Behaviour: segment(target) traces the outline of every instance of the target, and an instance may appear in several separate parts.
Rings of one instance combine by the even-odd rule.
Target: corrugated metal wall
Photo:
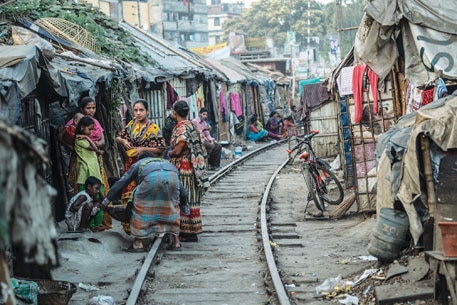
[[[338,105],[336,101],[331,101],[323,104],[321,106],[313,109],[310,114],[307,123],[307,130],[319,130],[319,134],[313,138],[313,148],[317,156],[323,158],[332,158],[339,154],[338,117]]]
[[[166,103],[166,97],[164,94],[164,90],[151,90],[149,91],[144,91],[144,99],[148,101],[149,107],[148,118],[153,122],[157,124],[161,129],[163,126],[165,117],[166,117],[165,113]]]

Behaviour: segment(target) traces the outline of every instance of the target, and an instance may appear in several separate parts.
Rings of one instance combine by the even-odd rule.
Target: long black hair
[[[83,98],[82,98],[78,104],[79,107],[82,112],[86,106],[90,103],[93,102],[95,103],[95,100],[91,97],[87,96]]]
[[[84,117],[80,119],[76,128],[75,133],[76,134],[82,134],[82,128],[90,125],[94,125],[95,123],[94,119],[89,116],[84,116]]]
[[[133,104],[132,109],[137,103],[141,103],[144,107],[146,110],[147,111],[149,110],[149,106],[147,101],[143,99],[140,99],[136,100]]]
[[[188,114],[190,109],[188,104],[186,101],[182,100],[178,101],[174,104],[173,109],[176,113],[182,117],[187,117]]]

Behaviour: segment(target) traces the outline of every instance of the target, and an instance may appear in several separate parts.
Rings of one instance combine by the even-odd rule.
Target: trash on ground
[[[89,292],[90,291],[97,291],[101,289],[95,286],[96,285],[88,284],[80,283],[79,282],[78,287],[84,290]]]
[[[342,280],[341,275],[340,273],[336,278],[328,278],[320,285],[315,288],[316,289],[316,293],[320,295],[324,295],[324,293],[326,297],[333,297],[343,292],[349,292],[354,285],[354,282]]]
[[[292,288],[296,287],[295,284],[285,284],[285,287],[288,288]]]
[[[271,246],[276,247],[278,247],[278,244],[270,240],[269,242]]]
[[[88,305],[115,305],[114,299],[111,296],[99,295],[91,298],[87,304]]]
[[[355,285],[357,285],[370,276],[374,274],[379,270],[377,269],[366,269],[362,275],[361,275],[357,281],[355,281]]]
[[[359,304],[359,300],[357,296],[353,296],[346,294],[345,294],[342,299],[338,299],[338,302],[347,305],[357,305]]]
[[[371,255],[363,255],[361,256],[357,256],[356,258],[360,260],[367,261],[376,261],[377,259],[377,258]]]

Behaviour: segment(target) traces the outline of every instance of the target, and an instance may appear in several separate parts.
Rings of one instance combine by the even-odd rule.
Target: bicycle
[[[317,209],[320,210],[322,215],[325,210],[325,202],[332,205],[338,205],[343,201],[344,195],[343,187],[331,169],[331,166],[324,160],[316,156],[313,150],[311,142],[312,138],[320,132],[317,130],[311,130],[310,134],[304,135],[302,139],[297,138],[297,144],[292,148],[287,150],[289,157],[289,163],[293,162],[296,156],[302,161],[300,168],[309,191],[307,198],[306,210],[310,201],[313,201]]]

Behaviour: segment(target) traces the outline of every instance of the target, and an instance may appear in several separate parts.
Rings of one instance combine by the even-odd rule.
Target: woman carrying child
[[[90,139],[99,149],[105,145],[104,130],[98,120],[94,117],[96,112],[96,102],[92,97],[86,96],[81,99],[78,105],[79,107],[79,112],[85,116],[91,117],[94,121],[94,128],[89,136]],[[104,168],[102,155],[98,155],[98,162],[100,170],[102,177],[102,183],[101,196],[106,195],[109,187],[108,182],[107,176]],[[68,178],[71,183],[75,184],[76,175],[77,173],[75,157],[70,162],[69,176]],[[103,221],[103,225],[107,228],[112,228],[112,221],[110,216],[105,213]],[[73,119],[66,123],[66,127],[75,123]],[[80,190],[73,185],[75,194]]]

